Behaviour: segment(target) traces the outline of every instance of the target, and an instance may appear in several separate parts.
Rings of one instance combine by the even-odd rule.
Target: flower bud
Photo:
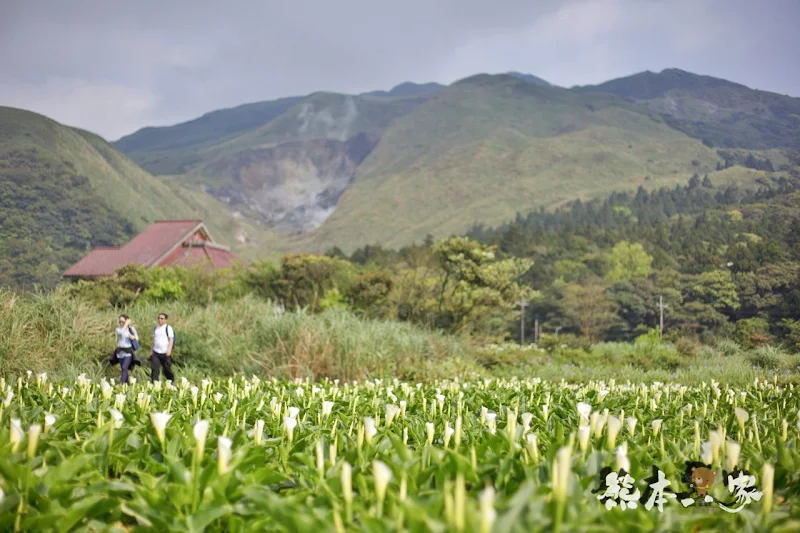
[[[430,422],[426,422],[427,439],[427,443],[428,445],[432,445],[434,438],[434,430],[435,432],[434,424]]]
[[[28,434],[28,440],[27,455],[29,460],[34,457],[38,441],[40,435],[43,427],[39,424],[34,424],[30,426]]]
[[[257,446],[260,446],[262,443],[264,426],[265,422],[262,418],[256,421],[254,428],[254,441]]]
[[[608,421],[607,440],[608,449],[610,450],[615,447],[616,440],[622,426],[622,421],[618,418],[614,416],[610,416]]]
[[[193,426],[193,435],[195,439],[195,448],[198,458],[203,455],[206,440],[209,430],[209,422],[206,420],[200,420]]]
[[[479,529],[480,533],[489,533],[491,530],[496,518],[496,511],[494,506],[495,492],[494,488],[488,485],[479,495],[480,516],[479,523]]]
[[[222,436],[218,436],[218,474],[223,475],[229,471],[229,465],[232,454],[232,442],[230,438]]]

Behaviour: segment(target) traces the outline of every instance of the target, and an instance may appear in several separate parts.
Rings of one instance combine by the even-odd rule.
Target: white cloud
[[[15,1],[0,20],[0,104],[25,107],[94,131],[112,139],[146,125],[159,125],[188,119],[222,107],[321,90],[353,92],[387,88],[404,81],[447,83],[479,72],[526,71],[563,86],[594,83],[640,71],[674,67],[727,78],[752,86],[800,95],[800,71],[796,67],[796,50],[800,48],[800,37],[794,26],[800,15],[800,2],[793,0],[549,0],[542,2],[526,0],[408,0],[394,3],[354,0],[237,1],[230,4],[197,0],[117,2],[43,0],[28,2]]]
[[[552,14],[539,19],[533,28],[544,39],[556,41],[586,41],[593,42],[604,37],[615,30],[622,30],[620,23],[626,21],[623,15],[624,8],[633,6],[623,6],[622,0],[585,0],[583,1],[574,1],[564,4],[559,10]]]
[[[158,96],[148,90],[109,83],[90,82],[85,80],[65,78],[47,77],[42,84],[9,84],[0,82],[0,95],[3,95],[3,105],[35,111],[66,125],[74,126],[96,132],[103,132],[111,138],[115,138],[139,128],[143,117],[152,117],[151,112],[157,107]]]

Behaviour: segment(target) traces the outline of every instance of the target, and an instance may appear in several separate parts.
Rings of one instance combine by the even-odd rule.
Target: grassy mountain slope
[[[522,211],[640,186],[653,187],[685,182],[694,173],[713,172],[720,157],[705,145],[615,96],[537,86],[509,76],[480,75],[452,85],[394,123],[358,169],[353,183],[343,194],[334,213],[318,229],[304,238],[299,246],[321,249],[337,244],[346,251],[365,244],[379,243],[391,247],[422,240],[428,232],[436,237],[466,230],[476,220],[490,225],[502,223]]]
[[[800,149],[800,99],[769,92],[751,89],[743,85],[708,76],[702,76],[676,69],[667,69],[657,73],[645,72],[609,81],[599,85],[580,87],[575,89],[584,92],[615,94],[664,116],[670,125],[692,136],[721,147],[758,149],[781,148]]]
[[[405,82],[396,86],[389,91],[378,90],[365,93],[365,95],[372,96],[395,97],[406,97],[422,95],[436,92],[445,86],[438,83],[432,82],[421,84],[410,82]]]
[[[179,179],[191,187],[200,187],[214,197],[225,202],[249,219],[280,231],[303,231],[314,228],[330,214],[343,190],[348,186],[356,168],[368,154],[388,126],[397,118],[410,112],[429,97],[429,93],[406,97],[371,96],[367,95],[355,96],[326,93],[317,93],[297,103],[281,115],[258,127],[234,136],[221,139],[217,143],[193,148],[191,153],[176,151],[172,157],[183,158],[179,166],[190,169]]]
[[[551,86],[553,85],[543,79],[531,74],[522,73],[515,71],[511,71],[506,73],[506,74],[511,76],[536,85],[545,86]]]
[[[202,175],[211,173],[205,167],[218,165],[220,158],[234,156],[239,152],[271,146],[283,142],[322,138],[346,140],[360,131],[376,140],[392,120],[411,111],[436,90],[433,84],[410,87],[404,84],[383,95],[366,94],[357,96],[320,92],[305,97],[289,98],[237,107],[230,110],[215,111],[196,120],[167,128],[147,128],[113,143],[115,147],[127,154],[143,168],[155,174],[187,174],[195,178],[189,181],[203,181]],[[229,121],[233,126],[225,127]]]
[[[394,120],[410,112],[428,99],[427,95],[393,98],[369,96],[353,96],[331,93],[317,93],[297,103],[284,113],[266,124],[235,137],[202,149],[198,152],[203,158],[203,163],[196,166],[189,174],[202,177],[205,167],[215,165],[220,159],[234,156],[242,151],[273,146],[280,143],[324,138],[344,141],[359,133],[364,133],[376,141]]]
[[[259,247],[265,236],[263,232],[228,215],[223,205],[207,195],[179,187],[165,179],[154,178],[93,133],[66,127],[36,113],[0,106],[0,185],[2,192],[0,203],[0,242],[0,284],[20,286],[36,281],[52,284],[63,270],[95,246],[122,244],[154,220],[166,218],[203,218],[216,238],[246,255]]]
[[[643,185],[649,187],[686,182],[691,174],[711,174],[715,183],[749,183],[770,177],[761,169],[743,167],[748,153],[756,150],[775,163],[778,172],[784,148],[794,146],[800,138],[798,99],[758,91],[721,79],[669,69],[659,73],[648,72],[594,86],[563,89],[529,74],[477,75],[445,87],[434,84],[402,84],[389,91],[376,91],[356,96],[320,92],[295,100],[251,105],[271,111],[246,120],[236,113],[248,106],[207,114],[223,125],[229,112],[233,126],[219,134],[198,118],[196,142],[177,139],[191,123],[164,130],[162,139],[145,129],[121,148],[139,147],[130,157],[156,172],[181,173],[173,179],[190,187],[200,187],[256,223],[281,231],[280,249],[321,251],[335,244],[347,249],[373,242],[393,246],[421,240],[429,233],[438,236],[461,232],[475,223],[501,224],[519,212]],[[717,172],[718,162],[727,158],[722,151],[742,153],[732,168]]]
[[[143,168],[155,174],[182,174],[203,167],[213,159],[271,143],[301,140],[309,138],[338,138],[362,131],[376,138],[392,120],[409,112],[427,98],[445,87],[437,82],[422,83],[404,82],[387,91],[383,90],[370,91],[356,96],[324,92],[318,92],[302,97],[291,97],[242,105],[232,108],[213,111],[193,120],[167,127],[145,127],[112,143],[115,148],[128,155]],[[533,84],[550,86],[545,80],[529,74],[512,72],[508,74]]]
[[[155,174],[176,174],[184,172],[196,159],[191,156],[198,148],[209,143],[216,143],[225,138],[231,137],[259,126],[278,116],[302,99],[302,97],[290,97],[277,100],[247,104],[228,109],[216,110],[190,121],[167,127],[147,127],[112,143],[115,148],[128,155],[144,168]]]

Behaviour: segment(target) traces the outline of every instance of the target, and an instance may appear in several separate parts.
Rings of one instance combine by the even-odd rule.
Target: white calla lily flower
[[[162,412],[150,413],[151,421],[156,433],[159,440],[163,446],[165,439],[165,434],[166,426],[169,421],[172,417],[170,413]]]

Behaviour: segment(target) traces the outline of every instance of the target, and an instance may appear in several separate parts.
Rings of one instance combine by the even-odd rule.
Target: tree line
[[[547,334],[558,332],[560,339],[588,344],[603,341],[630,341],[660,326],[660,300],[664,305],[664,336],[669,340],[690,339],[709,342],[722,338],[734,338],[745,348],[776,341],[800,348],[800,176],[789,174],[752,190],[733,186],[717,187],[706,177],[692,176],[686,185],[649,191],[641,187],[634,193],[615,193],[606,198],[587,202],[577,201],[554,211],[540,209],[493,229],[477,225],[464,234],[393,249],[367,245],[348,255],[333,247],[325,255],[288,254],[279,263],[257,262],[244,267],[210,273],[198,270],[125,267],[112,279],[68,285],[67,290],[105,306],[125,305],[139,298],[162,302],[184,300],[199,304],[250,295],[274,301],[288,310],[320,312],[333,307],[345,307],[366,318],[398,320],[472,337],[483,343],[520,337],[520,301],[527,303],[524,327],[531,333],[536,320]]]
[[[554,212],[540,209],[493,229],[476,225],[465,235],[470,239],[497,250],[498,256],[529,259],[532,265],[519,281],[538,294],[527,303],[525,328],[531,332],[537,319],[544,331],[576,335],[585,343],[632,340],[660,325],[659,298],[664,304],[664,334],[670,339],[691,338],[710,342],[723,337],[733,338],[747,348],[773,341],[800,348],[800,178],[790,173],[751,190],[733,186],[715,187],[707,177],[692,176],[686,185],[649,191],[641,187],[634,193],[615,193],[606,198],[588,202],[576,201]],[[417,246],[392,251],[371,245],[355,251],[348,259],[359,264],[380,265],[387,268],[404,260]],[[519,338],[519,322],[508,323],[510,336]],[[331,250],[330,255],[341,255],[341,251]]]

